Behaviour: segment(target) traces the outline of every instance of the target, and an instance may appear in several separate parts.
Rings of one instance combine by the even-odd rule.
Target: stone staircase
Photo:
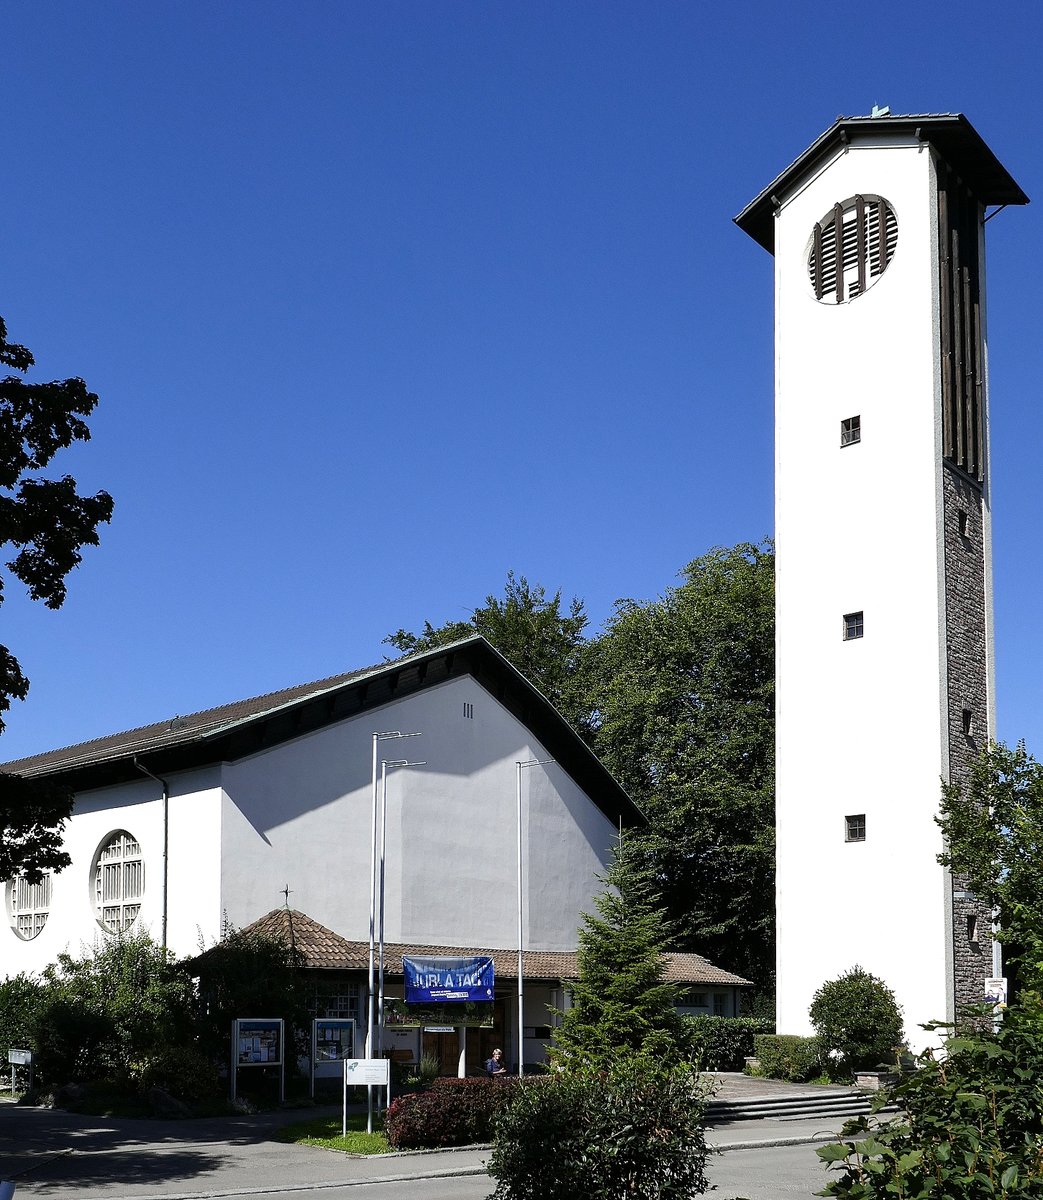
[[[796,1090],[787,1094],[756,1095],[710,1100],[706,1108],[706,1120],[708,1125],[745,1120],[801,1121],[818,1118],[836,1121],[870,1113],[870,1097],[867,1093],[851,1088],[816,1088],[812,1090]],[[892,1106],[882,1111],[897,1111]]]

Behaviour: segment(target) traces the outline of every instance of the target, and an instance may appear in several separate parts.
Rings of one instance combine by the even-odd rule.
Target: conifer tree
[[[632,849],[620,838],[607,873],[599,878],[607,888],[594,899],[596,915],[584,913],[578,952],[579,977],[572,989],[572,1006],[562,1014],[562,1025],[555,1031],[553,1055],[562,1066],[571,1061],[587,1064],[609,1063],[628,1053],[667,1057],[673,1048],[679,1027],[673,987],[664,979],[665,966],[662,955],[670,931],[665,912],[654,907],[653,890]]]

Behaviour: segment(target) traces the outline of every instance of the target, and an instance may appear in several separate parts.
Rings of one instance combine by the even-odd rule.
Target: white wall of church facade
[[[425,760],[424,767],[389,770],[385,910],[386,941],[505,947],[516,945],[516,760],[549,757],[527,729],[472,678],[453,680],[223,768],[222,905],[233,924],[242,925],[282,903],[281,888],[290,887],[290,904],[350,939],[368,937],[372,734],[381,729],[420,733],[421,737],[380,742],[380,758]],[[526,944],[530,949],[573,949],[579,911],[588,906],[598,886],[593,876],[608,862],[613,826],[561,767],[527,768],[523,774],[527,876]]]
[[[64,846],[73,863],[52,878],[50,911],[42,931],[30,940],[22,940],[7,926],[0,930],[0,974],[38,972],[61,953],[79,954],[96,943],[104,933],[96,912],[94,870],[97,853],[113,833],[126,830],[139,844],[145,874],[140,910],[132,928],[147,930],[158,943],[161,937],[163,901],[163,806],[160,786],[144,776],[140,781],[80,793],[64,833]],[[168,944],[180,955],[196,951],[200,932],[212,939],[220,930],[219,880],[220,800],[217,769],[183,773],[171,778],[168,897]]]
[[[168,946],[182,957],[219,938],[225,917],[239,928],[283,903],[282,888],[289,887],[289,904],[348,938],[368,938],[372,733],[392,729],[422,733],[421,737],[380,742],[380,757],[426,760],[425,767],[389,771],[385,927],[386,941],[503,947],[516,946],[516,761],[550,757],[525,726],[473,679],[464,676],[244,759],[169,776]],[[39,970],[63,951],[77,952],[101,933],[93,903],[93,865],[98,848],[109,834],[124,828],[140,843],[146,881],[136,927],[161,938],[163,817],[160,785],[144,776],[140,781],[79,793],[65,843],[74,863],[54,878],[51,909],[44,929],[32,940],[19,939],[6,922],[0,930],[0,974]],[[600,888],[594,876],[609,862],[615,827],[561,767],[554,764],[523,771],[523,830],[526,871],[525,940],[528,949],[574,949],[579,916]]]
[[[919,1021],[944,1018],[947,1010],[945,875],[934,859],[942,844],[934,820],[946,755],[943,702],[945,674],[941,530],[935,178],[931,152],[910,138],[906,144],[852,145],[784,203],[776,222],[776,400],[778,962],[779,1032],[809,1033],[807,1007],[817,986],[858,963],[894,987],[914,1041]],[[887,270],[872,288],[849,304],[823,304],[814,299],[806,260],[812,228],[835,204],[858,194],[883,195],[897,214],[899,242]],[[841,420],[861,416],[861,443],[840,448]],[[845,816],[865,813],[866,841],[845,842]],[[864,612],[864,637],[843,640],[843,616]]]

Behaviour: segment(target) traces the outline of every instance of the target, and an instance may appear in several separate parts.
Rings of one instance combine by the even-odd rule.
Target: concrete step
[[[710,1100],[707,1105],[706,1118],[709,1125],[731,1121],[772,1119],[782,1121],[805,1120],[811,1117],[846,1118],[868,1113],[870,1109],[870,1097],[865,1093],[853,1090],[847,1091],[812,1092],[804,1091],[790,1095],[777,1095]]]

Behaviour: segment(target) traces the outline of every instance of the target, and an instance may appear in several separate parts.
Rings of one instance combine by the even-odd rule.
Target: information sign
[[[346,1086],[379,1086],[388,1087],[390,1082],[390,1059],[344,1059],[344,1078]]]
[[[8,1063],[11,1065],[19,1065],[26,1066],[32,1064],[33,1055],[31,1050],[23,1049],[17,1049],[11,1048],[8,1054]]]
[[[239,1020],[236,1024],[236,1055],[238,1066],[282,1065],[282,1034],[283,1022],[279,1020],[259,1020]]]

